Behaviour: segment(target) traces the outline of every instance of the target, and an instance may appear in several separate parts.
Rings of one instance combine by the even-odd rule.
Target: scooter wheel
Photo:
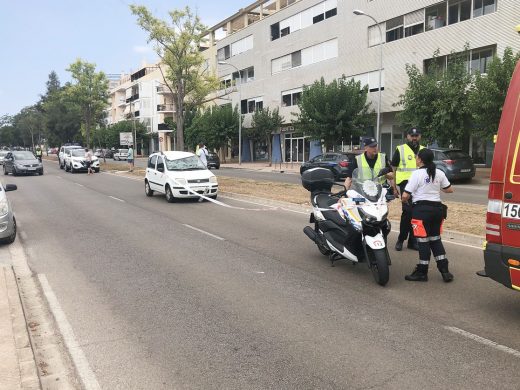
[[[387,251],[384,249],[372,250],[371,248],[367,248],[369,258],[370,266],[373,276],[375,280],[379,285],[384,286],[388,283],[389,279],[389,261]]]

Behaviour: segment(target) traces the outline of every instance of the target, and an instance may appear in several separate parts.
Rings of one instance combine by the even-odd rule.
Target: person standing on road
[[[391,164],[395,174],[395,183],[393,189],[395,195],[403,194],[408,181],[412,174],[417,168],[416,159],[417,153],[425,147],[420,144],[421,136],[421,132],[418,128],[414,127],[407,131],[407,142],[397,146],[392,159]],[[400,223],[400,232],[395,247],[395,251],[402,251],[404,240],[408,239],[408,243],[407,247],[410,249],[418,250],[417,242],[413,236],[413,232],[411,224],[412,200],[402,203],[402,211]],[[399,191],[396,189],[399,185]]]
[[[204,144],[205,143],[199,143],[199,148],[197,152],[196,152],[198,156],[204,165],[205,166],[207,167],[207,160],[208,152]]]
[[[42,162],[42,151],[39,145],[36,149],[36,156],[39,161]]]
[[[367,137],[363,139],[364,153],[357,156],[349,162],[349,164],[344,184],[346,189],[349,189],[351,185],[353,171],[357,168],[362,169],[362,172],[372,172],[372,177],[376,177],[383,168],[391,169],[390,161],[387,158],[385,153],[379,153],[377,140],[372,137]],[[385,175],[387,179],[393,179],[393,173],[389,173]],[[380,177],[381,181],[384,183],[385,177]]]
[[[436,261],[437,267],[441,274],[444,282],[451,282],[454,278],[449,270],[446,252],[441,240],[442,224],[447,215],[447,207],[441,203],[440,192],[452,193],[453,189],[444,172],[438,169],[433,161],[434,155],[430,149],[422,148],[416,158],[418,169],[412,173],[401,197],[403,204],[407,203],[413,196],[412,213],[411,223],[413,227],[413,232],[418,242],[419,252],[419,262],[413,272],[404,278],[408,281],[428,281],[427,277],[431,253]]]
[[[87,147],[86,149],[85,147],[85,161],[88,175],[89,175],[93,174],[92,163],[92,154]]]
[[[133,172],[134,166],[134,152],[133,145],[130,145],[128,150],[128,154],[127,161],[129,165],[129,172]]]

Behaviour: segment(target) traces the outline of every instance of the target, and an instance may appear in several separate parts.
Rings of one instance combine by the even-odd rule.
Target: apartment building
[[[205,54],[220,78],[222,91],[231,91],[226,100],[218,100],[218,104],[239,104],[244,115],[244,127],[250,126],[253,110],[263,107],[279,108],[286,124],[273,134],[273,160],[300,162],[321,152],[321,146],[294,130],[292,123],[303,88],[323,76],[327,83],[344,75],[369,86],[372,108],[377,109],[379,91],[381,87],[381,149],[389,154],[403,139],[404,130],[395,118],[398,110],[394,105],[409,84],[404,65],[413,63],[421,69],[428,66],[435,51],[439,50],[441,63],[450,53],[462,51],[465,45],[469,45],[468,71],[485,73],[490,60],[495,54],[502,56],[504,49],[509,46],[520,52],[520,37],[513,29],[520,21],[520,0],[261,0],[244,7],[240,11],[212,27],[209,32],[211,54]],[[243,161],[267,159],[268,155],[264,144],[243,139],[242,150]],[[471,139],[470,151],[477,162],[485,163],[493,146],[476,139]],[[350,146],[348,140],[338,140],[338,147]],[[382,53],[381,86],[379,80],[381,46]],[[355,9],[363,11],[366,15],[354,15]]]
[[[118,82],[110,90],[109,107],[107,111],[106,124],[110,125],[123,120],[135,120],[144,124],[151,137],[148,145],[137,145],[138,154],[151,152],[159,150],[174,150],[174,140],[171,132],[164,120],[169,117],[173,119],[174,109],[173,96],[163,81],[162,75],[158,65],[144,65],[136,71],[128,75],[121,75]]]

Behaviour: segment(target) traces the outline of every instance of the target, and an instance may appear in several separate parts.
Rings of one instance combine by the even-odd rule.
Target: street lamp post
[[[378,27],[380,36],[380,40],[379,44],[380,50],[379,76],[378,95],[378,108],[377,113],[376,134],[376,139],[379,144],[380,142],[380,128],[381,106],[381,92],[382,80],[383,58],[383,35],[381,27],[379,23],[375,18],[368,14],[360,10],[354,10],[353,13],[358,16],[361,15],[366,16],[373,20]]]
[[[242,124],[241,126],[242,120],[241,99],[241,89],[242,79],[240,70],[234,65],[227,62],[222,61],[218,61],[219,66],[220,65],[228,65],[234,68],[238,72],[239,82],[239,87],[237,88],[238,96],[239,121],[239,151],[238,149],[239,155],[239,164],[240,166],[242,161],[241,158],[241,151],[242,147],[241,142]]]

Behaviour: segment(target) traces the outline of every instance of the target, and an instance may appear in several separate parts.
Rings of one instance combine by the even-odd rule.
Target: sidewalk
[[[0,389],[5,390],[34,389],[40,389],[40,382],[38,376],[34,355],[30,342],[26,322],[19,295],[14,272],[12,267],[8,265],[0,263]]]

